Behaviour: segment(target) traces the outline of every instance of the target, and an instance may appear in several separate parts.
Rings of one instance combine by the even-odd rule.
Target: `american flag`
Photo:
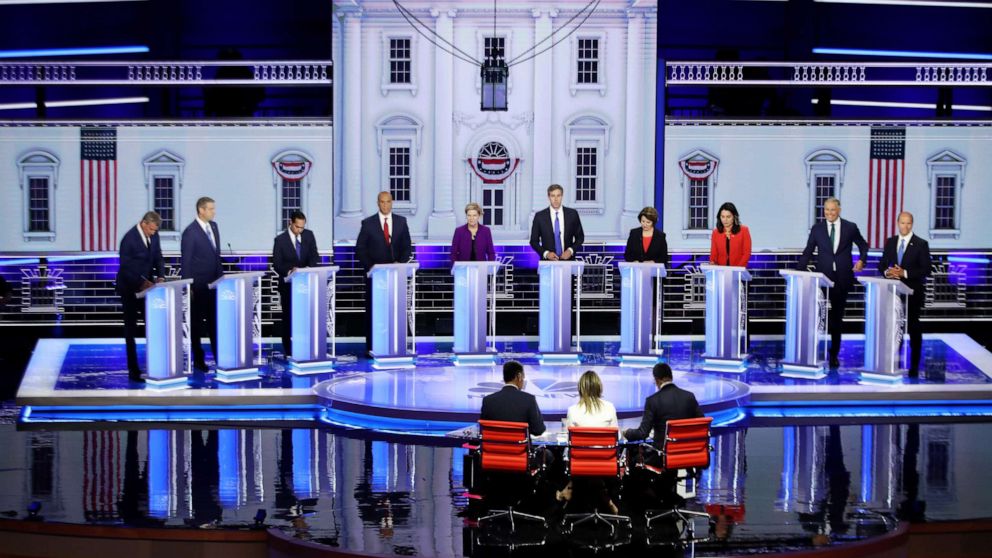
[[[123,487],[124,453],[121,442],[122,433],[117,431],[93,431],[83,433],[83,481],[82,492],[84,513],[89,517],[95,519],[99,518],[106,519],[116,516],[118,502]]]
[[[81,128],[81,201],[80,205],[81,219],[81,242],[83,251],[110,251],[115,249],[117,238],[117,171],[116,128]]]
[[[896,233],[898,216],[903,210],[905,187],[905,127],[871,127],[868,210],[868,242],[872,248],[881,248],[887,238]]]

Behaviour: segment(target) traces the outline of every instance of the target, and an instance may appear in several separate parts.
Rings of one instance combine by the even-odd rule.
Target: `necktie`
[[[212,227],[208,224],[206,228],[206,232],[209,240],[212,246],[215,250],[215,251],[219,251],[212,231]]]
[[[898,256],[898,263],[901,267],[901,264],[903,257],[905,249],[905,239],[901,239],[899,244],[897,258]]]
[[[384,219],[383,230],[385,242],[387,247],[391,245],[391,240],[388,221],[388,218]]]
[[[300,237],[296,236],[295,244],[295,248],[298,261],[299,260],[301,259],[301,244]]]
[[[555,251],[556,255],[560,256],[563,251],[560,223],[558,213],[556,210],[555,215],[554,227],[555,243]]]
[[[836,249],[835,239],[836,237],[835,231],[836,227],[836,223],[831,223],[829,236],[831,245],[831,251],[835,251]]]
[[[150,241],[148,237],[146,237],[143,235],[142,237],[145,245],[147,250],[149,247],[150,249]]]

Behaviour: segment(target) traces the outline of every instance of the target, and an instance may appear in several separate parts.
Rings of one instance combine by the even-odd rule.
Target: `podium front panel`
[[[155,379],[163,379],[175,376],[183,373],[184,360],[183,333],[183,288],[153,287],[145,293],[146,351],[146,370],[149,377]]]
[[[487,330],[487,277],[498,266],[498,262],[456,262],[452,269],[454,277],[454,339],[453,352],[469,354],[486,352]]]
[[[905,330],[905,301],[902,295],[909,295],[912,291],[899,281],[877,278],[858,278],[865,288],[865,326],[864,371],[883,376],[900,377],[899,349]]]
[[[540,286],[539,291],[539,351],[543,353],[572,353],[571,345],[572,329],[571,323],[572,289],[572,271],[577,265],[573,262],[560,263],[554,262],[540,262],[539,267]]]
[[[216,286],[217,306],[217,367],[223,369],[236,369],[248,367],[251,362],[251,350],[253,338],[251,325],[253,305],[253,289],[245,281],[233,279],[222,281]]]
[[[297,272],[290,278],[292,314],[292,359],[303,362],[325,358],[327,351],[327,336],[326,332],[328,296],[326,281],[327,273],[303,273]]]
[[[408,356],[407,345],[408,323],[408,289],[407,279],[417,267],[416,263],[408,264],[387,264],[374,266],[370,272],[372,285],[373,334],[372,351],[375,358],[402,357]]]
[[[747,301],[744,280],[751,279],[745,268],[725,266],[705,265],[700,267],[704,271],[706,282],[705,346],[705,356],[717,359],[732,361],[742,360],[747,354],[746,341]]]
[[[634,264],[622,261],[619,265],[621,276],[621,354],[648,355],[651,350],[652,321],[655,317],[654,296],[655,279],[659,274],[663,277],[665,273],[664,264]]]

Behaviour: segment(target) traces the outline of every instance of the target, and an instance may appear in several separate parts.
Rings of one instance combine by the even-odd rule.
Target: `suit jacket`
[[[156,278],[165,277],[166,273],[158,234],[153,234],[149,240],[149,244],[147,248],[137,225],[128,230],[121,239],[119,251],[119,267],[116,278],[116,292],[121,295],[132,295],[138,293],[145,279],[154,282]]]
[[[740,225],[740,230],[738,234],[732,234],[730,241],[730,266],[746,267],[751,255],[751,239],[748,227],[744,225]],[[723,230],[714,229],[711,238],[711,243],[710,262],[716,265],[727,265],[728,258],[725,234]]]
[[[533,221],[530,242],[531,246],[537,253],[541,259],[545,251],[553,253],[555,249],[555,237],[550,208],[545,208],[535,214]],[[563,223],[559,224],[563,231],[563,239],[562,251],[572,248],[573,254],[581,250],[584,239],[584,234],[578,212],[573,209],[561,206]]]
[[[805,271],[815,248],[817,252],[816,271],[824,274],[835,283],[835,288],[849,290],[855,283],[852,258],[853,247],[857,245],[859,252],[859,260],[865,262],[867,258],[868,246],[855,223],[842,219],[838,219],[840,223],[840,237],[836,254],[833,251],[826,220],[819,222],[811,228],[806,246],[799,260],[797,268]]]
[[[471,252],[471,234],[467,224],[458,227],[455,229],[452,241],[451,256],[451,261],[469,261]],[[476,234],[476,259],[480,261],[496,261],[496,256],[492,236],[491,229],[481,224],[479,224]]]
[[[630,232],[626,245],[624,255],[624,260],[628,262],[639,262],[652,261],[656,263],[668,264],[668,250],[666,236],[663,232],[656,228],[649,245],[646,254],[643,248],[642,235],[642,227],[634,227]]]
[[[311,230],[304,229],[300,235],[301,247],[301,256],[297,257],[295,246],[287,230],[275,237],[273,248],[273,268],[279,277],[279,287],[283,288],[287,286],[284,280],[292,268],[312,267],[319,265],[320,259],[315,238]]]
[[[924,282],[931,272],[931,262],[928,242],[914,234],[910,238],[904,251],[901,267],[906,271],[906,277],[900,280],[914,291],[911,298],[916,298],[924,293]],[[884,271],[890,267],[898,264],[898,249],[899,235],[894,235],[885,242],[883,254],[878,264],[878,271],[884,275]]]
[[[546,428],[535,397],[531,394],[520,390],[515,386],[507,384],[499,391],[483,397],[480,419],[519,422],[528,422],[531,435],[538,436],[545,432]]]
[[[624,437],[628,440],[644,440],[654,430],[654,443],[657,448],[662,446],[664,431],[668,420],[672,420],[703,417],[703,414],[693,393],[678,387],[671,382],[661,387],[657,392],[646,399],[643,418],[639,427],[635,429],[627,429],[624,433]]]
[[[223,275],[223,269],[220,250],[221,244],[218,225],[213,221],[209,222],[216,242],[216,249],[211,243],[206,233],[201,227],[196,219],[183,231],[181,242],[181,278],[194,280],[193,287],[205,287]]]
[[[391,243],[387,246],[377,213],[363,220],[358,237],[356,241],[355,254],[366,273],[374,265],[384,263],[405,263],[409,261],[412,255],[412,244],[407,223],[405,218],[393,212],[390,216],[390,225]]]

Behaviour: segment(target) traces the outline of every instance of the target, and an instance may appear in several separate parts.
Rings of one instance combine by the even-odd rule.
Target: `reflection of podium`
[[[414,305],[409,312],[410,317],[415,315],[415,272],[419,267],[419,262],[383,264],[374,265],[368,273],[372,283],[372,320],[373,328],[372,351],[374,359],[373,368],[413,367],[415,355],[415,337],[412,350],[407,343],[408,314],[408,287],[407,278],[411,278],[412,294],[409,299]],[[415,336],[414,321],[410,328]]]
[[[898,383],[903,379],[899,365],[899,347],[904,335],[907,311],[906,298],[914,292],[901,281],[879,277],[857,277],[865,289],[865,317],[864,368],[861,374],[861,380],[871,382]]]
[[[666,275],[665,264],[646,262],[622,262],[618,264],[621,276],[621,343],[620,352],[621,364],[644,365],[652,365],[658,361],[662,350],[657,346],[652,346],[657,337],[652,337],[652,333],[660,336],[662,315],[662,280]]]
[[[144,298],[145,302],[147,387],[152,388],[166,389],[186,386],[191,363],[188,357],[190,350],[189,327],[190,320],[189,309],[189,287],[192,283],[191,279],[157,283],[152,287],[137,294],[138,299]]]
[[[267,272],[250,272],[246,273],[227,274],[211,283],[209,287],[216,290],[217,310],[217,365],[215,379],[220,382],[232,382],[258,379],[258,367],[255,361],[256,352],[261,355],[261,287],[260,280]]]
[[[542,364],[578,364],[582,343],[578,342],[574,351],[571,345],[572,288],[572,275],[579,276],[576,311],[576,319],[577,339],[580,322],[581,278],[584,263],[579,261],[570,260],[566,261],[540,261],[538,268],[540,285],[539,290],[539,350]]]
[[[704,369],[733,372],[742,372],[746,369],[747,347],[747,291],[745,283],[752,278],[745,267],[711,265],[707,264],[699,266],[705,275],[706,300]]]
[[[821,336],[826,333],[827,317],[826,297],[823,288],[829,289],[834,283],[822,273],[816,272],[789,270],[780,270],[780,274],[786,278],[786,321],[785,356],[782,365],[782,376],[812,379],[820,379],[826,376],[823,370],[823,364],[826,359],[826,346],[820,343]]]
[[[335,349],[335,318],[334,314],[336,277],[339,266],[322,266],[307,268],[298,268],[285,280],[291,284],[291,298],[281,304],[292,304],[292,354],[289,359],[289,371],[294,374],[321,373],[331,369],[336,356]],[[330,356],[327,350],[327,340],[330,336],[332,346]]]
[[[458,261],[453,264],[451,273],[454,277],[454,364],[467,364],[490,365],[494,363],[495,347],[487,351],[487,322],[493,326],[493,335],[495,335],[495,276],[492,282],[492,311],[487,313],[486,297],[489,290],[487,286],[487,278],[494,275],[500,264],[496,261]]]

